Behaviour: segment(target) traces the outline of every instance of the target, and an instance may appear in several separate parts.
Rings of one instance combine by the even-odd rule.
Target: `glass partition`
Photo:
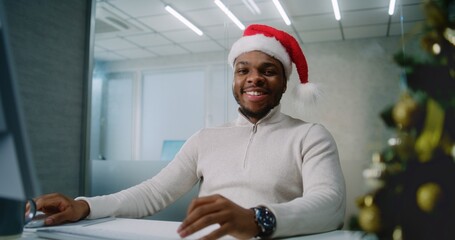
[[[204,89],[204,72],[200,70],[194,69],[195,70],[160,72],[149,72],[145,74],[142,83],[142,94],[141,121],[140,154],[139,158],[142,160],[159,160],[162,154],[163,142],[171,140],[185,140],[198,130],[204,127],[204,121],[205,117],[204,110]]]
[[[236,109],[235,101],[231,93],[231,82],[222,77],[226,67],[219,65],[207,69],[198,67],[194,68],[181,68],[152,71],[145,69],[139,72],[107,73],[102,77],[97,76],[93,80],[93,89],[91,147],[92,160],[133,160],[156,161],[161,159],[163,143],[169,140],[185,140],[201,128],[219,125],[235,117]]]

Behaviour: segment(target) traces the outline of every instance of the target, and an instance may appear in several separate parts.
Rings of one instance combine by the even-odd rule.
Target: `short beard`
[[[239,111],[244,114],[246,117],[251,118],[258,119],[258,120],[263,118],[265,116],[270,112],[270,110],[274,108],[274,106],[268,106],[262,110],[258,112],[254,112],[249,109],[242,106],[240,106]]]
[[[256,112],[253,111],[240,104],[239,95],[234,92],[236,91],[233,91],[234,98],[239,106],[239,111],[244,115],[249,118],[253,118],[258,120],[263,118],[265,116],[274,108],[278,105],[281,99],[281,95],[280,98],[279,96],[278,103],[274,105],[268,105],[261,109],[260,111]]]

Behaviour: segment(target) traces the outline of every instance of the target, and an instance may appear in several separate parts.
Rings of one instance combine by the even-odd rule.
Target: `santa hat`
[[[296,66],[297,71],[301,85],[297,89],[297,96],[305,102],[315,102],[319,95],[319,91],[315,84],[308,82],[308,66],[304,55],[298,43],[294,37],[285,32],[266,25],[253,24],[246,28],[242,37],[234,43],[228,56],[228,61],[232,68],[236,58],[244,53],[252,51],[261,51],[278,60],[283,64],[286,79],[289,79],[292,69],[292,64],[293,62]]]

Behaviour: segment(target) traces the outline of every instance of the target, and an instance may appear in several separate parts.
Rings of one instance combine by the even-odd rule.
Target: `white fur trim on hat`
[[[256,51],[260,51],[265,53],[270,56],[275,58],[280,61],[283,65],[285,74],[287,80],[291,74],[292,70],[292,63],[289,55],[286,50],[281,44],[280,42],[273,37],[267,37],[262,34],[258,34],[250,36],[245,36],[236,41],[233,45],[228,56],[228,61],[232,68],[234,64],[236,58],[242,54],[247,52]]]
[[[295,88],[296,95],[300,102],[303,102],[307,104],[312,104],[310,105],[316,104],[323,94],[322,90],[319,87],[319,86],[313,83],[307,82],[309,83],[304,84],[300,84],[297,86]]]

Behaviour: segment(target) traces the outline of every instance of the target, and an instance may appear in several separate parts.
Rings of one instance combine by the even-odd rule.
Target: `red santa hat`
[[[246,28],[242,37],[234,43],[228,56],[228,62],[233,67],[236,58],[244,53],[252,51],[261,51],[278,60],[282,63],[284,68],[286,79],[289,79],[292,71],[292,64],[293,62],[296,66],[297,71],[301,85],[297,89],[297,96],[307,102],[315,102],[319,95],[319,90],[315,84],[308,82],[308,67],[306,59],[298,43],[294,37],[285,32],[266,25],[252,24]]]

